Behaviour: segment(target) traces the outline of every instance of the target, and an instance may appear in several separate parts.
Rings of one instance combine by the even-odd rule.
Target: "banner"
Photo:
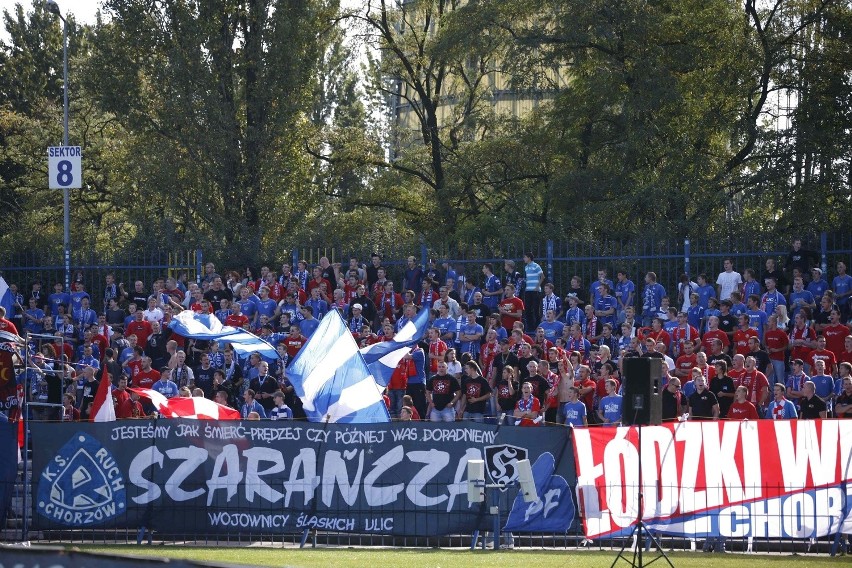
[[[690,422],[641,427],[641,470],[642,518],[651,530],[691,537],[714,536],[768,538],[808,538],[852,532],[848,482],[852,468],[852,420],[763,420],[738,422]],[[640,431],[637,427],[574,429],[574,447],[577,477],[577,496],[587,538],[625,535],[637,524],[639,513]]]
[[[0,425],[0,526],[5,526],[6,518],[14,492],[16,480],[18,476],[18,424],[2,421]]]
[[[105,423],[33,423],[34,457],[34,529],[145,526],[163,533],[286,533],[313,529],[397,535],[428,536],[464,533],[491,526],[490,502],[471,504],[467,498],[467,460],[485,458],[490,482],[511,483],[517,479],[516,461],[529,458],[542,493],[537,503],[523,503],[516,486],[497,491],[502,518],[511,518],[517,530],[566,531],[575,519],[572,486],[575,472],[566,428],[531,429],[466,423],[449,424],[409,423],[358,425],[170,419]]]

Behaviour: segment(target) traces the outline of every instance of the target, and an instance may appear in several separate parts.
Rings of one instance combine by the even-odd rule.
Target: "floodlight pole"
[[[53,0],[47,0],[46,6],[47,11],[59,17],[63,25],[63,141],[62,145],[67,147],[69,143],[69,105],[68,72],[68,22],[61,13],[58,4]],[[65,274],[65,290],[70,293],[70,280],[71,276],[70,261],[70,187],[63,187],[63,250]]]

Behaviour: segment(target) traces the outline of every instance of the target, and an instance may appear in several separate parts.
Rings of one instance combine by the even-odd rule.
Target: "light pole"
[[[59,6],[55,0],[46,0],[46,7],[47,11],[59,17],[63,24],[63,146],[69,146],[68,122],[69,116],[68,87],[68,45],[67,36],[68,22],[61,14]],[[66,292],[70,293],[70,214],[70,187],[63,187],[63,234],[65,278],[65,286]]]

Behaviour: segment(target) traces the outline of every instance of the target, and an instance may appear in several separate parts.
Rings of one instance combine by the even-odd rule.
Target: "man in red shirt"
[[[326,283],[326,289],[330,291],[334,289],[330,281],[322,276],[322,270],[319,266],[315,266],[312,271],[313,278],[307,282],[306,287],[306,292],[309,294],[313,288],[320,287],[321,284]]]
[[[747,400],[748,394],[748,387],[741,385],[735,390],[735,401],[731,404],[726,417],[731,420],[756,420],[760,418],[754,405]]]
[[[237,300],[230,302],[230,309],[232,313],[225,318],[225,325],[241,329],[247,324],[250,323],[248,317],[241,313],[241,304]]]
[[[17,328],[13,322],[6,318],[6,309],[0,306],[0,331],[4,331],[18,336],[18,332]]]
[[[758,337],[758,332],[749,326],[749,316],[745,314],[741,314],[738,319],[739,324],[734,333],[734,344],[735,354],[746,355],[750,350],[749,344],[748,342],[750,337]]]
[[[304,345],[307,340],[301,333],[300,328],[298,324],[291,324],[290,331],[287,337],[283,340],[283,344],[285,345],[289,359],[292,360]]]
[[[498,305],[498,309],[501,317],[501,325],[510,333],[515,322],[521,321],[525,307],[523,300],[515,296],[515,286],[509,283],[504,286],[505,296]]]
[[[688,323],[688,317],[686,312],[682,311],[677,313],[678,326],[672,330],[671,334],[672,348],[672,355],[678,357],[686,352],[684,348],[686,344],[692,344],[693,347],[700,342],[701,336],[697,329]],[[694,348],[689,352],[694,354]]]
[[[836,374],[836,358],[833,352],[827,349],[826,348],[826,338],[823,336],[819,336],[816,341],[816,349],[811,351],[806,362],[810,367],[810,369],[815,369],[815,363],[818,359],[824,361],[825,365],[825,374],[833,376]]]
[[[838,363],[846,362],[852,364],[852,335],[848,335],[844,339],[844,349],[838,358]]]
[[[128,384],[127,377],[121,376],[118,380],[118,387],[112,390],[113,403],[117,414],[119,409],[129,398],[130,393],[126,390]]]
[[[437,373],[439,362],[444,360],[444,356],[448,348],[447,344],[440,339],[440,331],[436,328],[429,328],[428,333],[428,338],[429,342],[428,349],[428,356],[430,373],[433,374]]]
[[[696,366],[697,360],[692,341],[683,343],[683,353],[676,359],[674,374],[676,376],[681,380],[682,386],[691,380],[691,371]]]
[[[787,348],[789,344],[789,337],[782,329],[777,328],[777,316],[773,314],[768,317],[767,329],[764,335],[764,341],[771,365],[772,375],[768,378],[775,383],[784,383],[786,380],[786,374],[785,357]]]
[[[816,345],[816,334],[812,327],[806,325],[805,317],[800,311],[794,318],[794,327],[790,335],[791,359],[800,359],[807,361],[809,353]]]
[[[768,380],[765,375],[756,368],[757,363],[755,357],[749,356],[745,358],[744,372],[737,382],[737,386],[744,386],[748,388],[749,392],[747,399],[758,408],[762,408],[766,403],[769,397],[769,385]]]
[[[575,388],[578,389],[579,400],[585,404],[587,411],[587,417],[593,411],[594,401],[594,397],[596,386],[595,382],[591,377],[591,369],[586,365],[581,365],[579,369],[579,375],[578,379],[574,381]]]
[[[657,343],[661,342],[665,344],[667,352],[671,352],[671,345],[672,339],[669,333],[664,330],[663,327],[664,323],[662,318],[654,318],[651,327],[652,327],[651,331],[646,334],[645,338],[653,338],[656,344]]]
[[[148,337],[153,333],[152,327],[150,322],[144,319],[144,312],[138,309],[134,314],[135,319],[128,324],[125,331],[125,336],[134,335],[137,337],[137,345],[144,349],[147,344]]]
[[[160,373],[151,367],[152,359],[147,356],[143,356],[141,360],[141,368],[133,377],[133,384],[134,388],[142,388],[149,389],[153,387],[154,383],[160,379]]]
[[[841,323],[841,314],[838,308],[833,308],[830,313],[829,320],[830,324],[823,329],[823,336],[825,339],[827,349],[835,354],[835,359],[839,362],[844,349],[845,338],[851,333],[849,327]]]
[[[392,281],[386,279],[383,292],[376,297],[374,302],[378,312],[378,317],[380,321],[385,318],[389,319],[391,323],[395,323],[397,318],[401,311],[404,304],[402,296],[398,293],[394,291],[394,285]]]
[[[745,356],[741,354],[736,354],[732,360],[732,367],[728,370],[728,375],[734,380],[735,384],[739,384],[739,381],[745,371],[744,363],[745,361]]]
[[[708,329],[703,335],[701,340],[702,350],[709,355],[713,353],[712,343],[714,339],[718,339],[722,343],[723,350],[727,350],[730,344],[730,341],[727,334],[719,328],[719,320],[718,316],[710,316],[708,319]]]

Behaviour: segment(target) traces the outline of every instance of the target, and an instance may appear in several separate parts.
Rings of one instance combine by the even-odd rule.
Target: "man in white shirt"
[[[720,301],[722,300],[729,299],[732,292],[740,289],[743,282],[741,275],[733,270],[733,263],[731,259],[724,259],[724,271],[719,274],[716,281],[717,287],[717,295]]]

